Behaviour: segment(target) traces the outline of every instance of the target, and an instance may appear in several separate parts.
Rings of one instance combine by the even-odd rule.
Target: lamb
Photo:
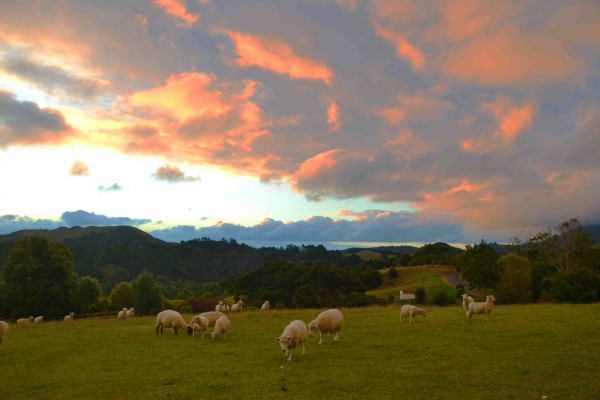
[[[220,312],[224,311],[224,305],[223,301],[219,301],[219,304],[215,307],[215,311]]]
[[[25,324],[29,324],[33,322],[35,317],[31,316],[28,318],[22,318],[17,320],[17,324],[21,325]]]
[[[0,321],[0,347],[1,347],[5,336],[9,328],[9,327],[7,323],[3,321]]]
[[[43,322],[43,316],[39,316],[34,319],[34,323],[39,324]]]
[[[269,301],[265,301],[261,307],[261,310],[268,311],[270,307]]]
[[[192,321],[193,322],[199,322],[196,320],[200,318],[198,317],[203,317],[207,319],[208,321],[208,325],[209,327],[213,326],[214,327],[217,320],[224,315],[222,312],[214,311],[215,312],[210,311],[212,312],[207,312],[199,314],[199,315],[194,317]]]
[[[133,307],[131,308],[130,309],[125,311],[125,318],[133,317],[134,315],[134,309]]]
[[[228,313],[232,310],[231,309],[227,302],[225,301],[224,303],[222,312],[227,313]]]
[[[73,321],[74,317],[74,313],[72,311],[69,315],[67,315],[64,317],[64,321]]]
[[[184,320],[180,313],[172,310],[166,310],[161,312],[157,315],[156,322],[156,334],[158,334],[159,326],[160,328],[161,336],[163,333],[163,327],[167,328],[172,327],[176,336],[178,333],[178,329],[185,329],[190,336],[193,332],[193,328],[192,324],[187,324]]]
[[[462,303],[463,307],[466,311],[468,311],[470,302],[471,303],[474,302],[474,299],[466,293],[462,295],[463,301]]]
[[[127,317],[126,312],[127,312],[127,308],[123,307],[121,312],[120,310],[118,314],[118,319],[125,319]]]
[[[337,343],[338,341],[339,333],[342,328],[344,319],[342,313],[336,309],[330,309],[319,314],[317,318],[309,323],[308,327],[309,329],[309,333],[311,337],[319,330],[320,338],[319,344],[322,344],[322,337],[323,333],[329,333],[332,342]]]
[[[217,320],[215,324],[215,328],[212,334],[213,341],[219,339],[222,334],[223,337],[223,341],[224,339],[225,341],[227,332],[230,332],[229,325],[230,327],[230,321],[227,316],[222,316]]]
[[[193,326],[193,337],[195,337],[195,332],[197,331],[201,333],[201,338],[204,338],[205,334],[206,334],[209,323],[208,319],[202,316],[195,316],[191,323]]]
[[[414,322],[414,316],[420,314],[426,317],[426,311],[422,309],[415,306],[409,305],[403,305],[401,309],[401,314],[400,318],[402,322],[404,316],[404,320],[406,320],[406,317],[409,316],[410,323]]]
[[[486,296],[486,302],[473,302],[469,304],[469,307],[466,313],[467,319],[470,320],[473,314],[484,314],[485,312],[486,317],[486,321],[489,321],[489,314],[491,313],[493,305],[496,299],[493,295],[489,295],[491,296]]]
[[[242,310],[242,305],[243,301],[240,299],[237,303],[232,305],[231,308],[231,313],[241,312]]]
[[[282,352],[285,352],[285,356],[289,356],[287,361],[291,361],[293,355],[293,351],[299,344],[303,344],[303,350],[302,354],[305,354],[305,348],[307,336],[307,327],[305,323],[301,320],[294,320],[285,328],[281,336],[274,340],[279,341],[281,348]]]

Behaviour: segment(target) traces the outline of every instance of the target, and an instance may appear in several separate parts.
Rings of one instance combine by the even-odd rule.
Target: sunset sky
[[[60,226],[132,225],[170,242],[200,237],[231,238],[255,245],[297,243],[355,244],[506,241],[515,235],[525,239],[546,227],[577,217],[584,225],[600,224],[600,3],[596,0],[518,1],[268,0],[0,0],[0,235],[23,229],[53,229]]]

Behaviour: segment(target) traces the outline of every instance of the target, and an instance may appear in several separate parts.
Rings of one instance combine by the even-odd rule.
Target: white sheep
[[[229,313],[231,312],[231,308],[227,303],[226,301],[224,304],[224,307],[223,312],[225,313]]]
[[[195,316],[192,321],[191,323],[193,327],[193,337],[195,337],[195,332],[197,331],[201,334],[201,338],[204,338],[205,334],[206,334],[209,323],[208,319],[202,316]]]
[[[270,305],[268,300],[266,301],[265,301],[261,307],[261,310],[267,311],[268,309],[269,311]]]
[[[420,314],[426,317],[426,311],[418,307],[406,304],[407,305],[403,305],[401,309],[401,313],[400,317],[401,321],[404,319],[405,321],[407,316],[409,317],[410,323],[414,322],[414,316]]]
[[[232,305],[231,308],[231,313],[241,312],[242,310],[242,306],[243,302],[240,298],[237,303]]]
[[[484,314],[485,312],[486,317],[486,321],[489,321],[489,314],[491,313],[493,305],[496,299],[493,295],[489,295],[491,296],[486,296],[486,302],[473,302],[469,304],[469,307],[466,313],[467,319],[470,320],[473,314]]]
[[[125,319],[127,317],[126,314],[127,308],[123,307],[121,311],[119,311],[118,315],[118,319]]]
[[[34,323],[39,324],[43,322],[43,316],[39,316],[34,319]]]
[[[164,327],[169,328],[169,327],[173,328],[175,336],[178,334],[178,329],[185,329],[190,336],[193,332],[193,328],[192,324],[186,323],[180,313],[172,310],[166,310],[161,312],[157,315],[156,322],[156,334],[158,334],[159,327],[162,335]]]
[[[73,321],[74,319],[74,314],[72,311],[70,314],[65,316],[64,319],[64,321]]]
[[[214,327],[217,320],[225,314],[221,312],[216,311],[212,312],[213,311],[209,312],[202,313],[197,316],[193,318],[192,322],[197,322],[195,318],[203,317],[207,319],[209,324],[208,326],[210,327]]]
[[[310,322],[308,326],[309,334],[312,337],[319,330],[320,338],[319,344],[322,344],[322,335],[325,333],[329,333],[332,342],[338,342],[339,333],[342,328],[344,320],[343,314],[338,309],[331,309],[320,313],[316,319]]]
[[[134,315],[134,309],[133,307],[131,308],[130,309],[125,311],[125,318],[133,317]]]
[[[230,321],[227,316],[222,316],[216,321],[214,330],[212,334],[212,335],[213,340],[217,340],[222,336],[225,341],[227,332],[230,332],[229,325],[230,327]]]
[[[307,327],[305,323],[301,320],[294,320],[285,328],[281,336],[274,340],[279,341],[281,348],[282,352],[285,352],[285,356],[289,356],[287,361],[291,361],[293,355],[293,351],[299,344],[303,344],[303,350],[302,354],[305,354],[305,350],[307,335]]]
[[[470,303],[474,302],[474,301],[473,297],[472,297],[465,293],[465,294],[462,295],[463,301],[462,303],[463,307],[466,311],[468,311],[469,305]]]
[[[31,316],[28,318],[22,318],[17,320],[17,324],[21,325],[24,324],[29,324],[33,322],[35,317]]]
[[[223,301],[219,301],[219,304],[216,305],[215,310],[215,311],[219,312],[223,312],[224,310],[224,303]]]
[[[1,347],[5,336],[9,328],[9,327],[7,323],[3,321],[0,321],[0,347]]]

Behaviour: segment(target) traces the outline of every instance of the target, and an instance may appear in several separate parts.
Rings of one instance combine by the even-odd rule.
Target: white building
[[[411,299],[415,299],[415,290],[409,290],[403,289],[405,290],[400,290],[400,297],[398,297],[402,300]]]

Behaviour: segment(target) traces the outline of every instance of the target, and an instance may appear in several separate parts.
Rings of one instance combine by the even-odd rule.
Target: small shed
[[[415,299],[415,290],[409,290],[403,289],[405,290],[400,290],[400,297],[398,297],[402,300],[407,299]]]

